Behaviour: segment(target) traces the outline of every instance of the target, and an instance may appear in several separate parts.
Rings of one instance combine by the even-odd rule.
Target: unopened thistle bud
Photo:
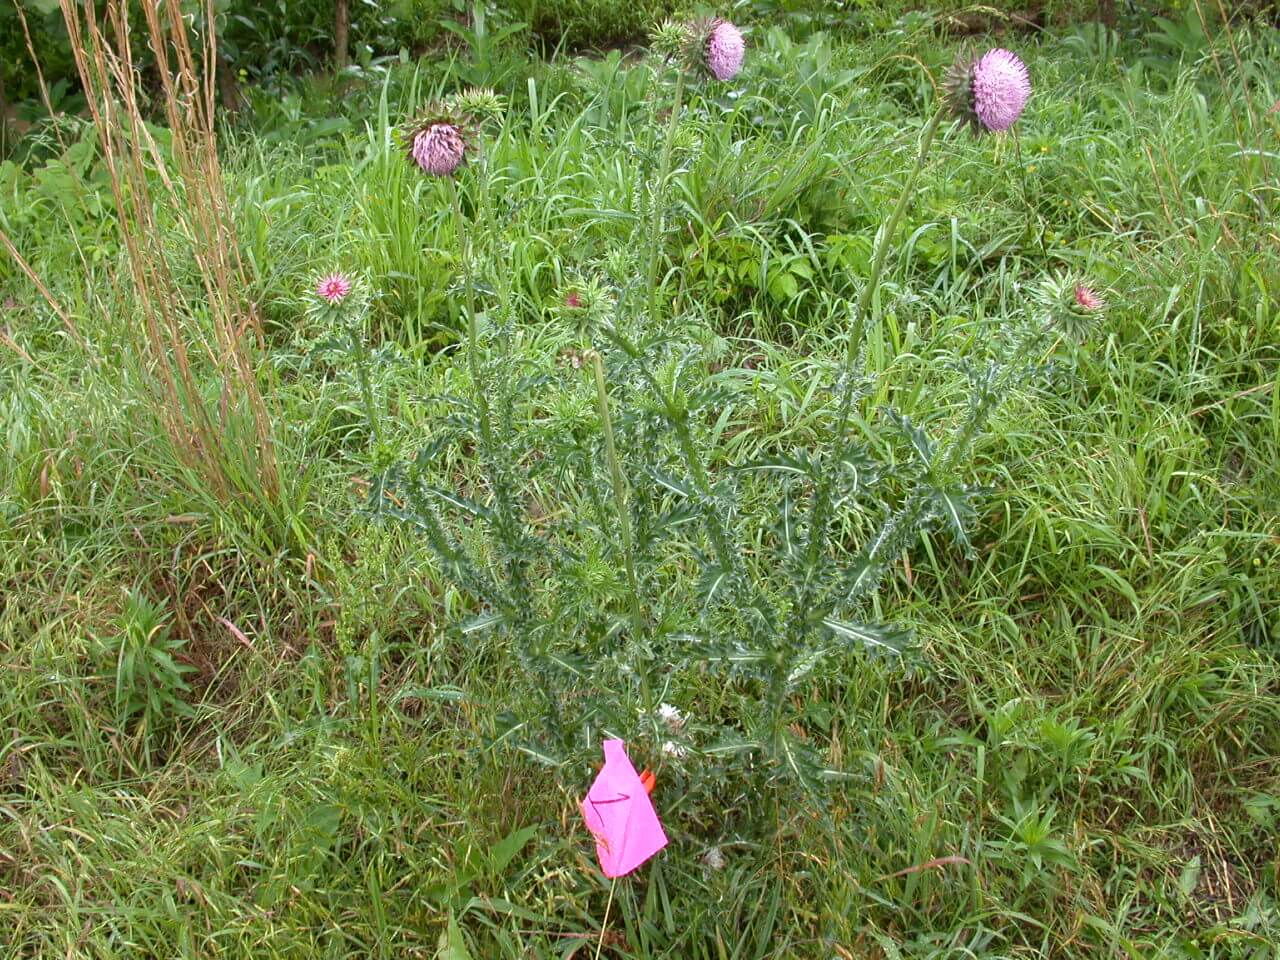
[[[505,113],[506,107],[504,99],[489,87],[470,87],[448,98],[447,104],[454,111],[461,115],[469,118],[474,122],[482,124],[498,119]]]
[[[665,19],[654,29],[650,37],[650,48],[657,54],[667,60],[680,60],[690,43],[690,24],[670,19]]]
[[[1106,301],[1091,286],[1078,277],[1069,274],[1059,273],[1045,277],[1034,290],[1033,297],[1040,308],[1041,323],[1056,330],[1070,339],[1082,341],[1106,308]]]

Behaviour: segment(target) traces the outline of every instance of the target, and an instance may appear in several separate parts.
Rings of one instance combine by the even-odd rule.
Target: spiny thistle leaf
[[[893,408],[886,408],[885,413],[886,417],[899,428],[910,443],[916,458],[920,465],[926,470],[931,469],[934,461],[936,446],[934,442],[922,428],[915,425],[909,417]]]
[[[792,454],[781,454],[770,457],[759,458],[741,466],[737,469],[746,472],[770,472],[817,479],[814,461],[805,451]]]
[[[822,662],[829,652],[823,648],[814,648],[793,660],[791,668],[786,678],[785,684],[787,690],[793,690],[813,672]]]
[[[822,773],[825,767],[816,751],[787,730],[781,730],[772,746],[771,759],[780,764],[790,779],[801,786],[820,807],[825,807],[825,792],[823,788]]]
[[[828,617],[822,620],[823,625],[827,627],[835,637],[847,643],[860,646],[869,650],[878,651],[898,656],[902,654],[911,638],[911,631],[883,624],[870,624],[850,622]]]
[[[946,488],[935,488],[930,491],[931,506],[934,512],[941,516],[954,537],[961,543],[967,555],[973,555],[973,548],[967,533],[967,528],[976,517],[976,512],[971,504],[970,493],[966,488],[957,486]]]
[[[498,611],[487,611],[467,618],[458,625],[458,632],[464,636],[488,630],[504,623],[504,616]]]

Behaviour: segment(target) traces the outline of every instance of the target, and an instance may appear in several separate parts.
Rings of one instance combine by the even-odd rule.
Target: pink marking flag
[[[624,740],[612,739],[603,742],[605,763],[580,806],[587,826],[596,839],[599,862],[606,877],[614,878],[630,873],[666,846],[668,841],[644,783],[635,770],[626,752]]]

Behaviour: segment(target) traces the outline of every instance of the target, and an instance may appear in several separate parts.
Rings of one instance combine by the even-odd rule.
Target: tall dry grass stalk
[[[242,492],[247,481],[274,501],[280,489],[271,426],[251,357],[260,330],[255,308],[245,295],[247,284],[218,158],[215,116],[215,40],[212,1],[205,0],[203,35],[194,41],[178,0],[140,0],[145,26],[140,36],[152,55],[159,85],[154,97],[161,104],[171,137],[167,157],[145,122],[141,73],[133,54],[134,38],[128,0],[107,0],[101,16],[91,0],[61,0],[61,9],[109,174],[136,307],[160,418],[179,458],[201,478],[212,494],[224,500]],[[200,388],[203,354],[221,379],[221,396],[215,404]]]

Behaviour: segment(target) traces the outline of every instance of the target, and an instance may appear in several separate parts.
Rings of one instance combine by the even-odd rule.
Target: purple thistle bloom
[[[731,80],[740,71],[744,58],[745,46],[742,34],[731,22],[720,20],[715,23],[707,37],[705,55],[707,68],[716,79],[723,81]]]
[[[1095,292],[1092,288],[1082,283],[1077,283],[1074,288],[1073,293],[1076,305],[1081,309],[1088,312],[1098,312],[1105,308],[1106,304],[1102,297]]]
[[[1008,131],[1023,112],[1031,93],[1031,85],[1027,68],[1020,58],[1008,50],[994,47],[975,60],[961,59],[952,68],[946,81],[947,101],[954,115],[972,125],[976,133]]]
[[[345,274],[335,272],[322,277],[317,281],[316,294],[335,306],[342,303],[353,287],[353,280]]]
[[[998,132],[1007,130],[1021,115],[1032,91],[1027,67],[1016,55],[1002,48],[996,48],[983,55],[973,66],[973,90],[974,110],[982,124],[989,130]]]
[[[412,140],[411,156],[423,171],[436,176],[447,176],[452,174],[462,162],[465,151],[465,144],[458,126],[445,122],[438,122],[430,125],[416,134]]]

